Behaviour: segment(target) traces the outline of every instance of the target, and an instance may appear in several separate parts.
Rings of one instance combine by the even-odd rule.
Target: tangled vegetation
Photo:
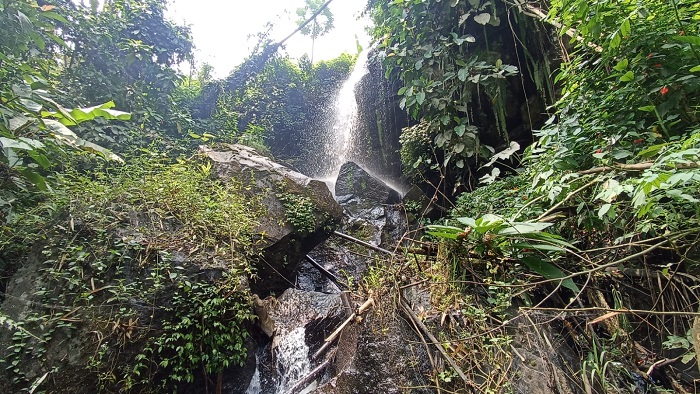
[[[212,178],[210,167],[193,159],[168,165],[161,159],[149,159],[116,168],[112,166],[88,176],[70,171],[52,179],[54,193],[51,199],[38,201],[37,206],[24,212],[17,212],[15,218],[3,227],[3,261],[14,262],[17,256],[32,256],[39,244],[41,252],[24,266],[9,266],[4,269],[35,271],[36,282],[19,294],[6,294],[10,302],[29,302],[42,307],[15,323],[23,329],[14,332],[10,353],[2,362],[13,372],[15,388],[30,385],[39,377],[26,375],[29,370],[59,370],[71,380],[85,375],[83,384],[108,391],[152,388],[156,390],[174,387],[179,382],[193,382],[201,370],[205,376],[214,376],[230,365],[243,363],[246,357],[244,324],[252,318],[246,281],[253,273],[249,260],[256,252],[250,235],[259,209],[254,200],[246,199],[234,180],[224,184]],[[52,358],[45,357],[49,348],[53,358],[62,342],[76,339],[85,360],[72,360],[62,367]],[[154,379],[162,382],[162,388],[151,387]],[[75,351],[69,348],[57,354]]]
[[[431,356],[433,387],[452,391],[521,392],[537,381],[561,392],[697,392],[697,348],[700,335],[700,4],[690,0],[557,0],[530,2],[502,0],[371,0],[367,8],[389,78],[400,78],[397,102],[416,122],[402,132],[400,153],[407,175],[435,193],[431,203],[453,204],[446,215],[405,236],[400,252],[372,267],[357,289],[394,302],[421,335],[434,332],[435,339],[422,339],[426,349],[438,344],[450,366]],[[335,89],[351,70],[353,55],[315,64],[307,57],[295,62],[277,52],[264,33],[250,58],[221,82],[213,79],[208,65],[189,77],[179,75],[172,66],[193,59],[189,28],[165,20],[165,4],[158,0],[116,0],[84,6],[69,0],[0,2],[0,261],[2,301],[33,312],[0,315],[3,375],[0,391],[34,391],[43,384],[105,391],[176,391],[188,385],[208,388],[221,382],[220,371],[247,361],[246,326],[252,317],[246,280],[255,274],[248,260],[258,252],[251,231],[261,213],[256,200],[246,199],[240,185],[214,179],[210,165],[191,156],[196,145],[215,141],[244,143],[292,162],[311,151]],[[288,222],[302,232],[311,231],[314,218],[308,198],[294,194],[281,194]],[[428,293],[429,305],[420,309],[404,301]],[[6,282],[19,272],[26,280],[10,293]],[[413,201],[413,213],[423,212],[422,202]]]
[[[547,368],[547,386],[562,392],[690,392],[697,389],[697,331],[699,271],[700,109],[700,6],[693,1],[552,1],[548,2],[470,1],[395,1],[369,3],[376,26],[375,34],[387,52],[387,68],[398,69],[405,87],[398,92],[406,109],[421,122],[403,131],[401,156],[411,176],[430,181],[435,194],[456,199],[448,218],[429,226],[427,239],[406,239],[406,257],[397,259],[392,268],[377,268],[373,289],[411,300],[406,291],[416,288],[431,293],[431,309],[417,313],[462,370],[436,364],[432,383],[443,389],[488,392],[521,392],[520,383],[532,379],[527,370]],[[510,74],[532,82],[551,105],[549,119],[533,131],[531,143],[499,149],[483,148],[493,128],[507,137],[515,126],[502,121],[503,93]],[[530,35],[541,44],[524,40],[521,30],[558,32],[559,58],[533,59],[532,48],[551,48],[545,36]],[[506,24],[516,45],[518,59],[507,59],[493,38],[498,27]],[[456,196],[449,180],[458,177],[464,182],[489,184]],[[521,154],[525,165],[515,171],[508,159]],[[479,116],[492,111],[491,123],[478,123]],[[499,179],[503,168],[518,175]],[[479,95],[485,95],[493,106],[485,106]],[[439,171],[440,178],[424,176],[431,171]],[[537,353],[549,361],[541,365]],[[500,379],[511,373],[518,378]]]

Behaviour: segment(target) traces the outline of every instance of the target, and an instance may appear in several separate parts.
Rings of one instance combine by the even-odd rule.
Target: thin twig
[[[622,309],[599,307],[573,308],[555,308],[533,307],[521,307],[520,310],[529,311],[552,312],[617,312],[621,314],[658,315],[681,316],[700,316],[700,312],[663,311],[632,309],[620,308]]]

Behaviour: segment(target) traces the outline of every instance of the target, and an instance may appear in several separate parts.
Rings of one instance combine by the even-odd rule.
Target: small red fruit
[[[667,94],[669,90],[666,86],[665,86],[660,89],[660,94],[663,96]]]

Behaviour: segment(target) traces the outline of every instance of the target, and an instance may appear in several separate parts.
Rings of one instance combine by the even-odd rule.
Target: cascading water
[[[288,393],[295,385],[299,381],[307,376],[311,369],[311,364],[309,358],[309,349],[305,342],[305,331],[304,327],[297,327],[292,331],[283,336],[274,351],[277,370],[281,374],[277,389],[277,393],[282,394]],[[303,393],[309,390],[305,390],[298,393]]]
[[[335,114],[332,125],[328,127],[322,142],[324,155],[317,164],[317,178],[327,183],[332,192],[334,184],[342,164],[349,160],[353,160],[357,153],[353,151],[353,133],[356,128],[358,107],[355,91],[357,85],[368,72],[368,58],[369,50],[363,50],[358,56],[352,72],[339,91],[334,104]]]
[[[315,161],[312,176],[325,182],[334,193],[335,183],[341,167],[345,162],[352,161],[359,165],[367,172],[403,195],[404,188],[398,179],[393,180],[389,179],[384,175],[389,173],[378,156],[382,156],[384,152],[368,150],[366,144],[362,146],[361,138],[368,138],[367,135],[363,136],[361,130],[366,129],[367,125],[361,123],[368,121],[360,119],[360,106],[367,103],[358,102],[358,88],[370,72],[369,67],[369,55],[373,48],[368,48],[359,54],[351,74],[341,87],[334,101],[332,123],[325,128],[325,132],[320,139],[321,149],[317,157],[308,161]],[[379,90],[384,87],[375,87]]]

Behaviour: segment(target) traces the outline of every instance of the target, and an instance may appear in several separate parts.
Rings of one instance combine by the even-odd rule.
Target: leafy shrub
[[[250,235],[260,208],[256,200],[244,197],[240,185],[233,181],[225,183],[213,178],[210,163],[192,159],[169,163],[160,158],[143,158],[122,166],[110,165],[86,175],[73,171],[53,177],[54,189],[33,207],[17,211],[2,233],[0,259],[16,268],[26,263],[32,249],[41,251],[36,262],[39,275],[32,298],[38,303],[21,320],[15,319],[19,330],[11,352],[2,360],[16,370],[14,383],[18,389],[31,384],[23,373],[29,369],[40,368],[66,374],[83,374],[107,391],[142,389],[147,391],[154,378],[163,383],[151,390],[174,389],[179,382],[192,382],[199,373],[216,374],[228,366],[241,363],[246,357],[244,324],[251,316],[245,277],[254,274],[249,258],[256,252]],[[42,356],[71,331],[96,341],[85,340],[85,347],[96,346],[93,357],[89,350],[80,353],[82,360],[59,366]],[[75,309],[69,322],[51,318]]]
[[[530,185],[530,181],[523,175],[518,175],[505,178],[485,186],[479,187],[471,192],[461,194],[457,199],[456,204],[450,213],[453,218],[464,217],[479,217],[489,213],[493,214],[497,214],[505,218],[509,218],[518,219],[514,217],[521,207],[528,202],[528,193]]]

